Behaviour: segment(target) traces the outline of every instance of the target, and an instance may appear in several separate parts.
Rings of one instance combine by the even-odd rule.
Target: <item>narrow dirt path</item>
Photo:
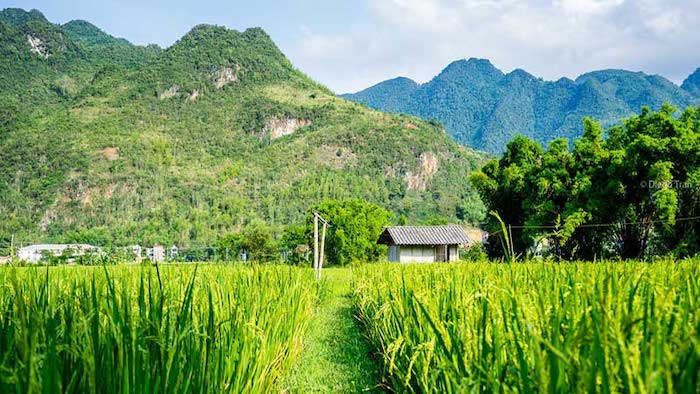
[[[338,268],[324,270],[324,276],[328,281],[328,293],[319,306],[304,342],[304,349],[290,376],[284,378],[282,382],[282,390],[292,393],[345,393],[384,392],[378,385],[379,379],[378,365],[370,358],[370,350],[353,315],[350,297],[352,272],[348,269]]]

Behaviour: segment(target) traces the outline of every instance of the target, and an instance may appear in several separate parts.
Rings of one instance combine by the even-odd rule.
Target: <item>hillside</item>
[[[453,62],[431,81],[421,85],[407,78],[392,79],[354,94],[347,94],[342,97],[365,104],[372,108],[398,113],[404,113],[442,122],[451,136],[464,145],[498,154],[516,134],[522,134],[544,144],[558,137],[575,138],[582,134],[584,117],[589,116],[608,126],[639,111],[643,105],[658,109],[666,102],[681,108],[700,103],[700,68],[680,87],[660,76],[621,70],[606,70],[587,73],[574,80],[565,78],[555,81],[545,81],[519,69],[506,74],[496,68],[488,60],[472,59]]]
[[[294,68],[265,32],[258,28],[239,32],[215,26],[197,26],[168,49],[135,46],[82,21],[53,25],[37,12],[14,10],[0,12],[0,47],[7,55],[1,61],[0,98],[4,115],[0,133],[0,237],[6,240],[13,232],[19,239],[92,242],[98,244],[154,243],[205,244],[256,219],[281,227],[301,220],[307,208],[325,198],[365,198],[415,222],[439,220],[478,221],[483,215],[483,205],[466,181],[467,175],[484,161],[484,155],[457,145],[439,127],[414,117],[385,114],[339,98]]]

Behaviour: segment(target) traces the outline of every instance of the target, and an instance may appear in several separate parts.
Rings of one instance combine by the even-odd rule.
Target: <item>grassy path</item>
[[[370,357],[370,350],[361,332],[353,315],[350,297],[351,270],[347,269],[326,269],[323,274],[328,281],[329,288],[326,297],[321,303],[313,319],[307,336],[304,340],[304,349],[291,374],[282,381],[282,390],[294,393],[347,393],[380,392],[378,367]]]

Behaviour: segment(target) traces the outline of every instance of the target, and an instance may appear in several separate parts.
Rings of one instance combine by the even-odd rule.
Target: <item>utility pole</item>
[[[314,211],[313,213],[314,217],[314,260],[313,264],[314,272],[318,270],[319,255],[318,244],[318,213]]]
[[[509,241],[510,253],[511,261],[514,261],[514,249],[512,231],[512,226],[510,223],[508,227],[509,231]]]
[[[326,230],[329,222],[322,218],[318,212],[314,211],[314,264],[314,268],[317,279],[321,279],[321,272],[323,264],[324,255],[325,251],[325,244]],[[319,220],[322,224],[321,244],[319,249]]]
[[[324,259],[325,243],[326,233],[327,223],[324,219],[323,222],[320,250],[319,267],[317,275],[318,279],[322,278],[321,277],[321,272],[323,265]]]
[[[13,262],[15,258],[14,245],[14,239],[15,235],[13,233],[11,236],[10,257],[10,261]]]

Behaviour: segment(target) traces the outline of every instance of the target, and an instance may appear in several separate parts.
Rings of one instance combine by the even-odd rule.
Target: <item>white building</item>
[[[134,245],[131,247],[131,251],[136,261],[140,261],[142,257],[142,247],[139,245]]]
[[[45,255],[59,256],[70,250],[70,258],[83,255],[99,253],[101,252],[100,248],[86,244],[40,244],[36,245],[31,245],[19,249],[16,256],[21,260],[33,263],[38,263]]]
[[[165,249],[162,245],[156,244],[155,244],[153,248],[147,248],[147,250],[148,258],[153,262],[163,262],[165,259]]]
[[[462,227],[453,225],[445,226],[398,226],[386,228],[376,243],[389,246],[388,261],[406,263],[411,262],[422,263],[459,261],[459,247],[472,243]]]

